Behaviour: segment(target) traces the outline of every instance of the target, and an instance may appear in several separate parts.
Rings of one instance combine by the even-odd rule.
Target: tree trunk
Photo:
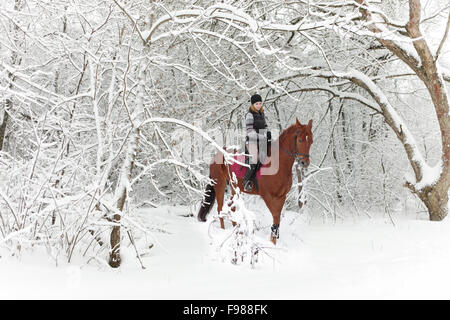
[[[119,267],[121,263],[120,250],[120,226],[114,226],[110,236],[110,242],[111,248],[109,261],[109,265],[113,268],[117,268]],[[119,224],[120,222],[120,215],[116,214],[115,216],[114,214],[114,222]],[[126,195],[123,196],[126,197]]]
[[[3,150],[4,140],[5,142],[6,128],[9,116],[7,110],[8,108],[6,107],[4,111],[3,120],[0,126],[0,151]],[[8,99],[6,103],[7,106],[12,102]]]
[[[440,179],[435,185],[431,186],[427,186],[420,190],[416,190],[413,185],[405,182],[405,186],[409,188],[413,193],[417,195],[427,208],[428,209],[429,217],[431,221],[441,221],[447,216],[448,212],[448,193],[449,185],[447,179]]]
[[[420,28],[421,18],[421,5],[420,0],[409,0],[409,20],[406,26],[407,34],[411,40],[418,57],[412,55],[399,44],[391,40],[378,38],[379,42],[409,66],[417,75],[426,87],[430,95],[435,111],[441,134],[442,158],[442,170],[439,178],[433,184],[420,188],[408,182],[405,185],[420,198],[428,209],[430,220],[439,221],[445,218],[448,213],[448,191],[450,183],[450,132],[449,99],[448,94],[441,71],[438,68],[437,56],[432,53],[426,39],[421,32]],[[412,146],[406,139],[402,128],[396,129],[390,116],[383,110],[384,115],[388,124],[392,127],[404,146],[409,160],[415,174],[416,183],[420,183],[424,178],[425,173],[419,161],[416,159],[417,151],[413,150]],[[371,13],[365,7],[360,7],[363,19],[370,23],[365,26],[370,30],[375,33],[383,32],[371,17]],[[360,4],[365,6],[366,4],[364,0],[355,0]],[[378,100],[379,106],[383,107]]]
[[[5,139],[6,133],[6,129],[9,117],[8,110],[11,110],[12,106],[12,100],[7,98],[4,111],[3,120],[0,126],[0,151],[3,150]],[[11,66],[20,65],[22,59],[18,55],[18,51],[12,51],[11,56]],[[19,29],[18,25],[14,24],[12,36],[14,37],[14,43],[17,47],[21,47],[17,36]],[[14,0],[14,11],[21,11],[24,5],[24,2],[20,0]],[[13,87],[12,83],[15,81],[15,76],[8,71],[8,78],[10,82],[9,89]]]
[[[109,263],[111,267],[115,268],[119,267],[121,262],[120,251],[121,231],[120,233],[121,214],[125,206],[131,182],[132,173],[137,155],[140,136],[140,128],[144,111],[145,78],[146,74],[145,69],[140,71],[139,76],[139,83],[136,95],[135,108],[133,112],[130,116],[131,126],[131,131],[127,151],[118,180],[118,185],[115,194],[115,199],[117,199],[117,206],[118,212],[114,214],[113,222],[115,223],[110,236],[111,251],[110,252]]]
[[[448,213],[448,184],[441,183],[441,184],[435,186],[431,188],[429,188],[430,190],[425,189],[419,196],[426,206],[428,210],[430,219],[432,221],[440,221],[444,219]]]
[[[117,202],[117,207],[118,211],[123,212],[129,188],[129,183],[131,179],[138,147],[140,132],[139,128],[134,128],[129,145],[128,151],[122,169],[122,174],[119,178],[119,184],[118,188],[119,198]],[[121,214],[114,214],[113,221],[116,224],[113,228],[110,237],[110,242],[111,248],[109,262],[110,266],[114,268],[119,267],[121,263],[120,250],[121,231],[120,227],[121,219]]]
[[[301,169],[296,160],[295,164],[295,168],[297,177],[298,187],[298,205],[299,209],[301,209],[305,203],[303,194],[302,193],[303,188],[302,179],[302,169]]]

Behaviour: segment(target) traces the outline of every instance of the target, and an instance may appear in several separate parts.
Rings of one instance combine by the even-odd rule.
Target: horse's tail
[[[202,201],[198,214],[198,220],[204,222],[206,221],[206,217],[211,210],[213,206],[215,199],[216,195],[213,184],[208,184],[206,188],[205,195]]]

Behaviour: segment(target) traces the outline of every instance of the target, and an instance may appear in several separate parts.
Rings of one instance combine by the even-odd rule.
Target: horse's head
[[[302,125],[296,118],[296,122],[295,127],[296,127],[295,136],[295,148],[294,153],[298,160],[300,164],[303,168],[308,168],[310,161],[309,151],[310,153],[310,147],[313,142],[312,125],[312,120],[309,120],[308,125]]]

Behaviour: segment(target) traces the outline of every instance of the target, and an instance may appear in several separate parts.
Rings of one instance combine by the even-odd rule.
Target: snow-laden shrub
[[[25,251],[30,251],[36,249],[44,249],[57,265],[60,260],[71,262],[74,258],[86,261],[106,255],[110,225],[104,209],[97,205],[93,200],[95,193],[95,187],[88,171],[77,165],[70,160],[60,160],[58,164],[53,163],[44,157],[35,159],[18,161],[12,158],[6,153],[0,153],[0,252],[5,256],[19,256]],[[57,165],[65,169],[66,174],[61,175],[59,170],[55,169]],[[86,185],[76,182],[82,180]]]
[[[219,249],[220,252],[224,261],[229,261],[234,264],[248,264],[253,268],[258,261],[258,255],[260,250],[260,246],[255,236],[255,214],[246,208],[244,201],[240,193],[239,187],[236,191],[232,198],[225,203],[218,217],[232,222],[234,226],[232,230],[221,243]]]

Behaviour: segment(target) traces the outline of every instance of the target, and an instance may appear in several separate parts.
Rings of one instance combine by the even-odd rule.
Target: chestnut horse
[[[261,196],[273,216],[273,224],[271,230],[271,240],[275,245],[279,235],[279,229],[281,212],[286,199],[287,194],[291,188],[292,184],[292,167],[295,160],[298,159],[301,166],[305,168],[308,167],[310,161],[309,156],[310,147],[313,142],[312,125],[312,120],[306,125],[301,125],[297,118],[295,123],[282,132],[277,140],[273,142],[271,150],[278,151],[278,157],[269,156],[262,169],[267,166],[269,161],[272,168],[278,168],[275,174],[269,175],[259,175],[258,184],[258,191],[254,188],[250,191],[245,193]],[[232,172],[229,164],[224,164],[223,154],[218,151],[210,165],[210,177],[215,183],[207,185],[204,198],[200,207],[197,218],[201,221],[206,221],[206,216],[210,211],[214,203],[215,198],[217,198],[217,209],[220,214],[224,201],[224,197],[226,184],[231,182],[230,172]],[[244,190],[243,185],[243,178],[237,178],[237,186],[240,190]],[[221,228],[224,229],[224,223],[221,217]],[[234,187],[232,192],[234,195]]]

